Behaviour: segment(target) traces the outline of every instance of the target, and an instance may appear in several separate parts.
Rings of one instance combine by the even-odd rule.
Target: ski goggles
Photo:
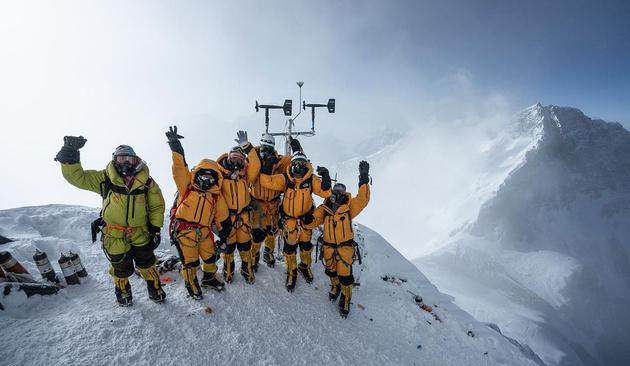
[[[119,164],[123,164],[127,163],[135,166],[136,165],[140,163],[140,158],[136,156],[130,156],[120,155],[114,157],[114,161]]]
[[[199,172],[196,177],[200,181],[208,184],[211,185],[215,184],[216,180],[216,176],[209,172]]]

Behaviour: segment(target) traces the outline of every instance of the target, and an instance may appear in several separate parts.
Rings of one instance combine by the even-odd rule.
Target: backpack
[[[154,180],[150,176],[143,186],[131,192],[126,189],[113,184],[107,173],[104,173],[104,181],[99,184],[100,195],[104,201],[112,191],[119,194],[130,196],[145,195],[145,202],[148,202],[148,195],[149,189]],[[102,231],[102,229],[106,224],[103,219],[103,209],[101,209],[98,218],[91,223],[91,229],[92,243],[96,242],[98,233]]]

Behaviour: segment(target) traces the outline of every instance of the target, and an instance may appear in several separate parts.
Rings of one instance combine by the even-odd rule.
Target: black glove
[[[148,225],[149,237],[149,244],[152,246],[153,250],[157,249],[159,246],[161,242],[161,228],[158,227],[150,224]]]
[[[300,142],[298,140],[291,137],[290,138],[290,146],[293,153],[297,151],[301,151],[303,152]]]
[[[261,173],[263,174],[270,175],[272,174],[274,165],[278,162],[279,162],[279,159],[275,156],[271,155],[265,159],[261,167]]]
[[[75,164],[80,162],[80,156],[79,149],[83,147],[87,140],[81,136],[64,136],[64,144],[56,156],[54,160],[59,162],[63,164]]]
[[[321,189],[325,191],[330,189],[332,186],[332,182],[327,168],[318,166],[316,170],[317,174],[321,177],[322,182],[321,185]]]
[[[314,221],[314,217],[312,212],[309,211],[308,213],[304,214],[301,218],[301,222],[305,225],[309,225]]]
[[[232,230],[232,222],[230,217],[228,216],[224,221],[220,223],[221,228],[222,229],[218,230],[218,235],[220,239],[224,242],[226,242]]]
[[[171,126],[173,127],[169,127],[169,132],[168,130],[165,134],[167,138],[167,141],[170,147],[173,152],[176,152],[183,156],[184,154],[183,148],[180,141],[178,140],[184,138],[183,136],[179,135],[177,130],[177,126]]]
[[[218,253],[223,253],[226,251],[227,245],[227,241],[228,240],[219,238],[218,240],[215,240],[215,243],[216,249]]]
[[[359,164],[359,185],[369,183],[369,163],[365,161],[361,161]]]

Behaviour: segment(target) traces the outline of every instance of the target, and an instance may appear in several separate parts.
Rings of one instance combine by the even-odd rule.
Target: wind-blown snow
[[[549,364],[578,365],[627,365],[630,361],[630,314],[627,309],[630,302],[630,225],[630,133],[619,124],[590,119],[574,108],[535,105],[520,113],[511,129],[530,141],[525,152],[511,156],[509,166],[513,167],[496,192],[483,203],[475,222],[446,242],[443,249],[417,260],[418,265],[441,290],[454,296],[456,303],[479,319],[498,323],[506,334],[528,344]],[[505,160],[500,156],[495,164],[502,165]]]
[[[114,304],[113,285],[107,271],[107,262],[99,246],[89,242],[89,222],[98,215],[98,210],[82,207],[53,205],[0,211],[0,233],[18,240],[1,247],[8,250],[39,278],[31,256],[36,247],[45,250],[51,259],[57,259],[61,251],[73,250],[79,253],[90,275],[81,285],[65,288],[53,296],[27,298],[20,293],[0,297],[6,311],[0,311],[2,335],[0,354],[3,365],[69,364],[108,364],[170,365],[175,364],[292,365],[330,364],[351,365],[534,365],[542,363],[529,348],[499,334],[495,329],[478,322],[454,305],[449,297],[442,294],[413,266],[376,233],[360,225],[356,225],[358,241],[363,247],[363,264],[356,267],[357,287],[350,316],[345,321],[340,318],[335,306],[327,301],[327,280],[319,263],[315,264],[315,282],[310,286],[299,280],[295,293],[284,290],[284,266],[273,269],[261,266],[254,285],[247,285],[239,276],[224,293],[206,292],[204,300],[198,302],[186,297],[180,274],[167,273],[175,282],[166,284],[167,302],[161,306],[148,301],[142,279],[131,277],[135,304],[130,308],[120,308]],[[436,312],[444,322],[439,322],[418,308],[407,290],[421,294],[429,305],[437,304]],[[396,284],[380,279],[385,274],[407,280]],[[208,305],[214,310],[209,315],[205,310]],[[161,251],[171,250],[163,242]]]

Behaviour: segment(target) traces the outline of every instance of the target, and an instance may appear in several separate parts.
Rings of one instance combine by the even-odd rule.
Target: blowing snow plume
[[[630,300],[630,249],[627,243],[630,233],[630,135],[620,124],[590,119],[575,108],[536,105],[521,112],[509,130],[510,135],[530,137],[525,154],[521,154],[494,195],[484,202],[475,221],[453,236],[441,250],[418,259],[417,263],[442,290],[454,296],[458,304],[481,320],[496,322],[510,336],[530,345],[549,364],[574,365],[624,365],[630,360],[629,344],[630,314],[626,311]]]

